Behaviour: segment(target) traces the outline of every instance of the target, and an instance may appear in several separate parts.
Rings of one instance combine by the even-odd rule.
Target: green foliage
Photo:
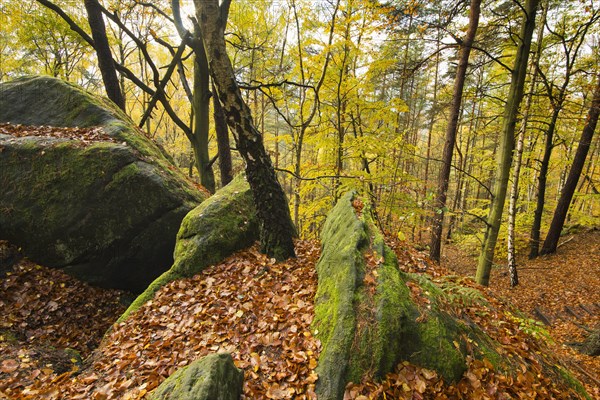
[[[378,7],[375,1],[359,0],[320,2],[301,0],[286,2],[270,0],[261,2],[233,1],[226,31],[228,49],[238,81],[246,88],[243,92],[275,167],[294,173],[279,172],[301,236],[316,238],[330,208],[345,191],[353,189],[371,199],[385,231],[403,232],[407,239],[424,241],[428,236],[428,218],[436,212],[433,205],[453,84],[457,48],[441,44],[448,32],[460,39],[465,29],[463,7],[450,14],[440,3],[414,2],[410,5]],[[511,73],[501,64],[510,65],[516,55],[514,37],[520,8],[510,2],[483,9],[477,44],[487,52],[472,53],[463,96],[463,105],[448,192],[446,227],[452,222],[453,238],[475,255],[479,251],[483,221],[487,216],[502,117]],[[35,1],[6,0],[0,8],[0,81],[32,72],[56,75],[101,93],[101,80],[92,49],[58,16]],[[587,38],[573,67],[582,72],[571,76],[557,127],[542,226],[544,231],[573,156],[576,139],[582,129],[593,85],[591,78],[600,57]],[[538,79],[525,139],[517,221],[517,252],[525,248],[534,205],[539,162],[552,103]],[[172,23],[157,11],[170,15],[169,1],[154,2],[154,9],[134,0],[104,2],[141,39],[161,74],[171,62],[171,51],[156,42],[160,38],[175,47],[180,43]],[[547,28],[541,46],[540,68],[553,86],[563,83],[566,59],[559,35],[574,36],[594,11],[585,0],[579,13],[573,13],[573,3],[550,2]],[[184,169],[190,165],[190,145],[186,137],[158,104],[144,128]],[[590,161],[572,207],[569,224],[597,225],[600,212],[598,161]],[[153,89],[155,76],[135,42],[112,22],[106,22],[114,57]],[[164,89],[175,113],[185,122],[192,120],[190,105],[177,72]],[[151,97],[125,78],[122,83],[127,100],[127,114],[138,123]],[[87,32],[84,8],[65,0],[55,1]],[[186,52],[182,66],[188,80],[193,74],[193,58]],[[187,16],[194,13],[193,7],[182,3],[183,22],[191,29]],[[504,257],[505,229],[500,232],[498,257]],[[212,131],[208,155],[215,156],[217,149]],[[234,153],[234,171],[244,169],[241,159]],[[600,32],[597,23],[590,25],[588,39]],[[594,143],[590,160],[597,159],[598,145]],[[489,54],[501,62],[490,62]]]
[[[551,343],[553,342],[552,338],[542,322],[529,318],[520,313],[507,313],[508,318],[514,322],[518,323],[520,329],[524,332],[533,337],[537,339],[542,340],[547,343]]]
[[[470,306],[476,304],[480,304],[487,303],[481,291],[473,287],[463,285],[463,283],[466,278],[452,275],[448,275],[442,277],[438,285],[445,294],[445,298],[448,303],[455,306]]]

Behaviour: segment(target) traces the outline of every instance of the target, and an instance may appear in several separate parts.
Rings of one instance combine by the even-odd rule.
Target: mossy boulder
[[[28,77],[0,84],[0,122],[33,125],[51,125],[61,127],[80,127],[101,126],[116,142],[95,142],[84,145],[76,140],[45,137],[14,137],[0,134],[0,237],[18,245],[26,256],[43,265],[63,269],[76,277],[95,285],[141,292],[158,276],[172,265],[176,233],[184,216],[206,197],[178,172],[159,148],[138,129],[133,122],[108,100],[93,95],[74,85],[49,77]]]
[[[129,307],[118,321],[122,321],[146,302],[152,299],[157,291],[163,286],[172,281],[193,276],[201,272],[207,267],[219,262],[236,251],[249,247],[252,243],[258,239],[258,227],[255,208],[250,187],[242,173],[230,183],[187,214],[183,220],[177,236],[174,255],[174,265],[153,282],[146,289]]]
[[[372,220],[368,205],[359,217],[352,204],[356,194],[350,192],[340,199],[327,218],[322,234],[322,255],[317,265],[318,281],[313,328],[322,345],[317,372],[319,376],[316,389],[319,399],[342,399],[347,382],[360,382],[364,377],[381,378],[393,370],[398,363],[405,360],[436,371],[448,382],[457,382],[467,368],[465,340],[476,340],[489,345],[481,346],[489,350],[490,354],[479,354],[492,359],[499,359],[489,337],[476,327],[468,326],[450,315],[437,306],[433,293],[434,285],[425,277],[413,278],[399,270],[395,254],[384,244],[383,239]],[[407,286],[409,281],[422,286],[431,295],[425,308],[415,303]]]
[[[230,355],[225,353],[206,356],[177,371],[166,380],[148,396],[148,400],[236,400],[240,398],[242,392],[243,378],[243,372],[236,368]]]

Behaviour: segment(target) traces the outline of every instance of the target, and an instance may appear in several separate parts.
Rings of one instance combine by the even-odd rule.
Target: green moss
[[[582,384],[567,370],[557,365],[555,365],[550,368],[558,377],[560,379],[576,393],[582,398],[588,400],[592,400],[592,398],[587,392]]]
[[[350,193],[341,199],[328,216],[322,235],[323,252],[317,267],[319,281],[315,305],[315,316],[313,327],[322,344],[322,351],[319,359],[317,393],[321,399],[340,399],[348,381],[360,382],[364,377],[382,377],[393,370],[400,361],[406,360],[418,365],[435,370],[449,383],[460,380],[466,368],[467,341],[474,355],[487,358],[494,364],[503,365],[503,360],[495,350],[496,343],[477,327],[466,324],[446,310],[447,305],[461,302],[462,291],[454,286],[441,288],[425,276],[400,272],[395,254],[385,244],[382,236],[373,222],[368,204],[359,219],[352,205],[354,193]],[[365,271],[365,253],[372,251],[374,259],[378,260],[375,292],[363,283]],[[419,285],[428,302],[422,305],[415,303],[406,284],[410,279]],[[467,293],[475,302],[485,302],[484,298],[476,293]],[[457,299],[449,299],[450,294]]]
[[[322,343],[322,348],[319,359],[319,364],[316,370],[319,376],[317,384],[317,393],[320,399],[337,399],[344,389],[346,384],[351,349],[355,338],[356,322],[355,304],[361,295],[356,290],[361,284],[364,274],[364,259],[361,251],[368,245],[368,237],[366,233],[364,223],[357,218],[351,203],[354,193],[351,192],[342,197],[328,216],[321,235],[323,247],[322,254],[317,266],[317,270],[319,283],[315,300],[315,317],[313,321],[313,330]]]
[[[17,337],[14,333],[9,330],[4,329],[0,329],[0,342],[5,342],[13,344],[17,344],[19,342]]]
[[[0,225],[6,238],[20,245],[29,257],[47,266],[64,268],[72,274],[93,284],[130,290],[139,293],[172,263],[176,232],[184,215],[206,198],[170,162],[159,146],[146,137],[124,113],[109,100],[96,96],[75,85],[47,76],[31,76],[0,84],[0,121],[24,124],[75,127],[100,126],[119,143],[96,142],[84,147],[78,141],[43,137],[10,139],[0,154],[0,180],[3,186],[0,208],[12,212],[0,214]]]
[[[455,320],[450,317],[446,314],[439,312],[433,312],[426,316],[424,321],[415,325],[414,329],[417,333],[415,340],[406,342],[404,350],[409,361],[413,363],[437,371],[448,382],[455,382],[459,380],[466,369],[466,361],[465,356],[466,350],[464,341],[460,337],[461,331],[458,327]]]
[[[182,276],[170,269],[162,274],[151,283],[142,294],[136,297],[134,301],[130,304],[125,312],[121,315],[117,321],[117,323],[125,321],[130,315],[136,311],[147,302],[153,299],[158,290],[167,284],[173,281],[184,278],[184,276]]]
[[[238,175],[230,184],[220,190],[185,216],[178,231],[174,254],[174,262],[171,268],[160,276],[146,288],[142,294],[131,304],[123,315],[119,318],[119,322],[123,321],[145,303],[153,298],[155,294],[161,287],[174,280],[190,277],[202,272],[206,267],[219,262],[236,251],[247,247],[254,242],[258,234],[258,229],[252,197],[250,188],[243,175]],[[128,174],[124,170],[122,179]]]
[[[222,353],[208,355],[177,371],[163,382],[158,388],[148,395],[148,400],[236,400],[241,396],[243,381],[243,372],[236,368],[229,354]]]

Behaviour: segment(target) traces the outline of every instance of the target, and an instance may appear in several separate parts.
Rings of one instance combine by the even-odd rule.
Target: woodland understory
[[[109,398],[132,399],[142,398],[176,369],[186,365],[194,358],[217,351],[231,351],[237,366],[245,370],[244,398],[313,398],[319,344],[310,333],[316,281],[314,266],[320,254],[318,242],[300,241],[296,243],[298,259],[278,265],[253,248],[240,252],[195,278],[174,282],[164,288],[137,314],[125,323],[116,325],[100,345],[104,332],[126,308],[118,302],[123,293],[92,288],[60,272],[22,260],[1,283],[0,398],[37,398],[100,399]],[[499,398],[496,393],[511,393],[515,396],[561,398],[563,387],[553,387],[552,382],[535,380],[535,352],[551,350],[555,355],[557,365],[570,369],[594,398],[600,399],[599,385],[600,365],[597,358],[580,354],[574,345],[589,335],[585,329],[599,324],[600,296],[588,287],[598,286],[600,234],[597,230],[570,236],[568,242],[554,255],[522,265],[522,285],[510,290],[505,267],[495,270],[493,284],[483,293],[495,310],[471,304],[467,311],[484,330],[502,343],[523,368],[513,381],[489,371],[490,365],[474,360],[461,381],[452,385],[444,384],[436,372],[405,363],[382,382],[368,381],[347,386],[347,398],[409,398],[481,398],[481,389],[491,398]],[[405,242],[389,239],[403,271],[427,275],[436,280],[456,280],[468,289],[476,287],[471,279],[463,276],[474,272],[475,260],[454,246],[449,246],[441,267]],[[498,323],[498,311],[517,307],[525,312]],[[535,310],[542,312],[549,320],[547,325],[541,322]],[[83,359],[73,353],[63,353],[60,348],[76,349]],[[245,288],[246,298],[240,301],[238,288]],[[419,299],[419,290],[415,285],[413,295]],[[590,280],[588,270],[596,276]]]
[[[236,349],[235,362],[246,372],[246,398],[284,398],[300,393],[311,399],[320,344],[310,334],[316,279],[314,266],[319,253],[318,239],[328,212],[342,195],[353,189],[372,203],[376,225],[385,233],[404,267],[434,276],[453,276],[468,288],[480,287],[491,304],[504,307],[507,298],[528,315],[497,324],[489,310],[469,309],[488,334],[510,349],[510,354],[527,366],[514,382],[493,374],[485,363],[473,361],[461,382],[448,386],[434,372],[404,363],[384,382],[364,382],[347,388],[348,399],[372,394],[414,398],[505,390],[550,397],[561,391],[529,371],[538,343],[529,348],[529,337],[541,338],[596,398],[600,398],[600,368],[598,358],[579,354],[575,348],[591,331],[600,329],[599,299],[600,141],[596,128],[600,110],[600,6],[595,0],[450,1],[402,0],[246,0],[144,1],[84,0],[85,7],[68,0],[4,0],[0,6],[0,83],[28,75],[50,75],[79,85],[112,101],[167,153],[177,167],[210,194],[224,186],[239,172],[246,171],[260,222],[260,244],[210,268],[207,279],[192,278],[168,284],[136,319],[112,328],[110,342],[97,348],[102,334],[123,311],[118,294],[87,287],[58,272],[22,260],[2,282],[0,391],[28,398],[67,390],[71,398],[141,398],[189,360],[212,351]],[[177,347],[177,338],[198,322],[181,313],[181,304],[195,308],[196,314],[237,324],[241,331],[207,329],[185,348]],[[212,296],[232,297],[236,287],[254,288],[256,299],[272,298],[267,310],[249,300],[226,307]],[[65,134],[92,141],[104,133],[74,129]],[[60,355],[47,346],[72,347],[84,357]],[[266,313],[264,319],[245,320],[250,309]],[[240,332],[255,335],[242,350]],[[162,343],[155,354],[146,339]],[[206,294],[214,303],[195,302]],[[272,354],[261,352],[266,347],[280,349]]]

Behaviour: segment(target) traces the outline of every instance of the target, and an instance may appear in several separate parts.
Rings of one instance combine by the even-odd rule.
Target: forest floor
[[[564,360],[568,366],[598,399],[600,399],[600,357],[590,357],[577,352],[572,344],[581,342],[589,334],[588,330],[600,326],[600,230],[591,230],[566,236],[561,239],[556,254],[543,256],[530,260],[525,257],[518,257],[517,264],[519,283],[515,288],[510,288],[510,280],[506,266],[497,260],[490,279],[489,291],[502,298],[506,299],[533,318],[542,323],[552,339],[548,344]],[[462,252],[458,247],[450,245],[444,249],[441,265],[458,274],[465,276],[475,276],[477,259]]]
[[[314,387],[320,343],[310,332],[316,287],[315,265],[320,253],[317,242],[297,241],[298,258],[279,264],[259,253],[256,246],[236,254],[198,276],[170,283],[128,320],[112,327],[103,340],[103,334],[125,309],[118,300],[126,294],[117,291],[92,288],[58,271],[45,268],[23,259],[0,280],[0,399],[141,399],[177,369],[208,353],[222,351],[231,352],[237,366],[245,370],[244,399],[315,398]],[[449,398],[492,399],[527,398],[572,398],[556,382],[539,374],[539,352],[548,352],[547,344],[559,357],[552,360],[571,369],[596,399],[600,399],[597,382],[600,370],[599,360],[577,354],[567,343],[582,341],[584,334],[582,327],[599,323],[597,309],[594,316],[591,307],[600,305],[600,232],[589,232],[577,236],[559,249],[558,254],[521,264],[521,285],[513,290],[506,288],[508,278],[496,273],[492,277],[492,286],[482,291],[495,310],[504,307],[502,298],[508,299],[526,312],[538,310],[551,321],[549,343],[541,343],[514,320],[500,320],[503,316],[471,306],[465,310],[491,336],[501,343],[506,356],[518,362],[522,370],[514,380],[492,372],[490,363],[471,360],[464,378],[454,385],[446,385],[435,372],[403,363],[381,383],[365,382],[347,387],[346,399],[394,398],[419,399]],[[474,261],[449,245],[442,266],[431,263],[426,256],[405,243],[396,241],[393,245],[399,258],[400,268],[407,272],[427,274],[435,280],[452,273],[446,266],[458,273],[470,275],[474,270]],[[545,338],[541,325],[525,324],[539,338]],[[478,288],[471,280],[460,281],[471,288]],[[72,348],[81,353],[65,352],[63,348]]]

